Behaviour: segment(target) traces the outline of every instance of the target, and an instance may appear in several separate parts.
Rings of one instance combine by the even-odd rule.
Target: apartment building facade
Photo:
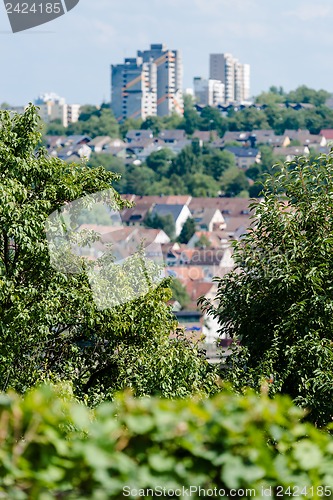
[[[183,99],[183,65],[180,51],[176,50],[168,50],[165,44],[151,44],[150,49],[143,51],[138,51],[138,56],[142,58],[144,62],[153,61],[157,68],[157,116],[168,116],[174,113],[182,115],[184,110]]]
[[[225,102],[227,103],[247,101],[250,97],[250,65],[241,63],[229,53],[214,54],[210,54],[210,63],[209,78],[215,80],[221,81],[225,86]]]
[[[183,99],[183,66],[180,52],[175,50],[168,50],[164,44],[152,44],[148,50],[138,51],[136,58],[126,58],[124,64],[111,65],[111,107],[118,121],[123,121],[127,118],[140,118],[144,119],[148,116],[168,116],[174,113],[182,115],[184,110]]]
[[[49,123],[55,120],[60,120],[60,121],[64,127],[68,127],[69,123],[74,123],[78,121],[81,107],[79,104],[67,104],[65,99],[59,96],[54,93],[46,93],[39,96],[34,102],[38,109],[39,114],[44,123]]]
[[[143,120],[149,116],[155,116],[157,112],[157,94],[156,90],[157,82],[157,68],[153,61],[144,62],[140,56],[135,58],[126,58],[123,64],[111,65],[111,106],[116,119],[120,122],[130,118],[143,119]]]
[[[216,106],[219,104],[224,104],[225,100],[225,86],[220,80],[205,79],[201,77],[194,77],[194,96],[197,103],[201,105],[208,106]]]

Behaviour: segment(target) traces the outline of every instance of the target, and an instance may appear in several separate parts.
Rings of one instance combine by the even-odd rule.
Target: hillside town
[[[124,161],[126,165],[134,164],[139,165],[145,162],[149,155],[162,149],[166,148],[176,155],[180,153],[185,147],[191,145],[194,140],[198,142],[199,146],[209,145],[211,149],[230,152],[234,157],[237,167],[245,171],[255,164],[260,164],[261,156],[258,146],[265,145],[273,148],[273,155],[290,162],[295,156],[309,155],[311,149],[318,154],[328,154],[333,140],[333,128],[320,130],[319,134],[311,134],[307,129],[291,130],[285,130],[284,135],[276,135],[274,131],[270,129],[263,130],[259,129],[251,131],[227,131],[220,139],[215,131],[196,131],[189,137],[184,130],[175,129],[163,130],[156,136],[152,130],[129,130],[124,139],[114,138],[107,136],[99,136],[92,138],[87,135],[59,136],[45,136],[46,146],[50,155],[69,162],[77,161],[81,159],[90,159],[92,153],[103,154],[109,154]]]
[[[176,317],[189,334],[205,341],[208,351],[219,336],[219,325],[196,305],[200,296],[213,300],[218,290],[213,278],[225,276],[233,267],[233,242],[240,240],[252,223],[250,206],[252,198],[259,198],[265,173],[272,173],[273,163],[291,162],[298,156],[310,157],[329,153],[333,142],[332,100],[327,92],[300,87],[287,95],[276,86],[254,99],[250,93],[250,65],[241,63],[230,53],[209,54],[209,78],[194,76],[192,88],[183,89],[183,62],[180,50],[171,50],[164,44],[151,44],[149,49],[137,51],[136,57],[125,58],[122,64],[111,64],[111,103],[98,106],[70,104],[53,92],[43,93],[34,101],[44,126],[43,144],[49,157],[72,163],[81,163],[93,167],[107,163],[106,169],[120,173],[124,183],[116,186],[123,198],[134,205],[121,213],[122,227],[113,228],[112,240],[117,242],[120,259],[122,248],[136,248],[143,240],[146,246],[160,244],[166,276],[178,283],[171,304]],[[89,220],[85,227],[106,236],[107,227]],[[3,109],[23,113],[25,108],[2,105]],[[319,120],[316,112],[323,114],[321,106],[325,106],[325,114]],[[147,181],[139,187],[143,171]],[[125,179],[129,171],[132,175],[130,183]],[[196,177],[195,188],[188,180]]]
[[[12,500],[86,500],[218,498],[223,499],[298,497],[305,499],[333,498],[333,97],[332,36],[333,4],[332,0],[280,2],[259,0],[133,1],[47,0],[43,2],[4,2],[1,33],[0,157],[0,498]]]

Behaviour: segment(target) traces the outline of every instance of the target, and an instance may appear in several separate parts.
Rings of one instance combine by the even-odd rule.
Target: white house
[[[175,235],[179,237],[184,224],[188,218],[192,217],[191,213],[187,205],[176,205],[160,204],[156,204],[153,209],[151,214],[153,218],[155,214],[164,217],[162,216],[172,215],[175,225]]]

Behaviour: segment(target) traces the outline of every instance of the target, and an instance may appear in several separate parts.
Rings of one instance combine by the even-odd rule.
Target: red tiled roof
[[[320,135],[326,138],[327,139],[333,139],[333,129],[323,129],[320,131]]]

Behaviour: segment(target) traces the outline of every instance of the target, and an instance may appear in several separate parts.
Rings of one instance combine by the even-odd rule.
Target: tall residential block
[[[150,116],[167,116],[173,113],[183,115],[183,95],[182,91],[183,79],[183,67],[179,51],[170,51],[162,44],[152,44],[149,50],[137,51],[137,58],[128,58],[121,64],[111,66],[111,106],[116,118],[120,122],[128,118],[139,118],[144,119]]]
[[[38,111],[41,118],[45,123],[49,123],[55,120],[60,120],[63,126],[66,127],[71,123],[74,123],[78,121],[81,107],[79,104],[67,104],[64,98],[60,97],[54,93],[46,93],[39,96],[35,101],[35,105],[38,106]]]
[[[227,103],[237,101],[239,102],[248,100],[250,96],[250,66],[247,64],[242,64],[229,53],[224,53],[220,54],[210,54],[210,71],[209,73],[210,79],[219,80],[225,85],[225,100]]]
[[[180,52],[176,50],[168,50],[164,44],[152,44],[149,50],[142,51],[138,51],[138,56],[143,58],[143,62],[153,61],[157,68],[157,116],[167,116],[176,113],[182,115],[184,110],[183,99],[183,66]]]
[[[114,65],[111,66],[111,106],[116,119],[120,122],[129,118],[144,119],[150,116],[156,115],[157,109],[156,80],[156,65],[151,61],[145,63],[141,57],[135,58],[126,58],[124,64]]]
[[[216,106],[219,104],[224,104],[225,100],[225,86],[220,80],[205,79],[201,77],[194,77],[194,92],[195,98],[198,104],[212,106]]]

